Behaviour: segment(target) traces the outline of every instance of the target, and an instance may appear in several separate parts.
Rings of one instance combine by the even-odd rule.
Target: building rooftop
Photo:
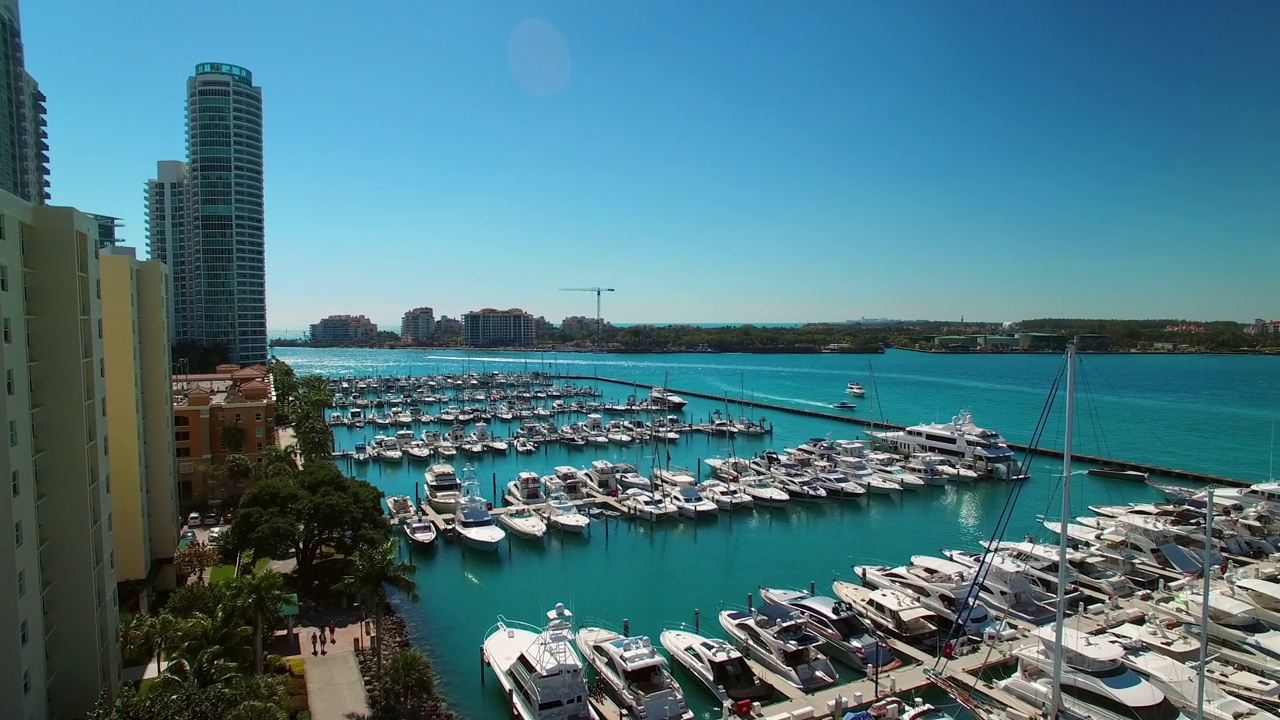
[[[265,366],[255,365],[245,368],[234,365],[219,365],[217,373],[172,375],[172,399],[174,407],[199,407],[212,405],[250,403],[274,401],[275,397],[270,374]]]

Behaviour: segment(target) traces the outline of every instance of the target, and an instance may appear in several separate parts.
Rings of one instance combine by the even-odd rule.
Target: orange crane
[[[595,292],[597,301],[597,311],[596,315],[597,325],[597,346],[602,345],[602,323],[601,298],[603,292],[615,292],[614,288],[593,287],[588,288],[561,288],[560,291]]]

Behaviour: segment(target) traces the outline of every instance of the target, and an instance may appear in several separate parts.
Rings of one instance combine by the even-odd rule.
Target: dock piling
[[[498,496],[496,488],[496,471],[492,475],[492,489],[494,501],[496,504],[498,500]]]
[[[748,593],[747,598],[747,607],[749,611],[753,610],[754,597],[754,593]]]
[[[695,607],[694,614],[694,623],[695,633],[700,635],[700,610]]]
[[[811,580],[810,584],[809,593],[812,596],[816,594],[816,585],[815,581]]]
[[[630,637],[629,619],[625,618],[622,621],[622,633],[624,637]]]
[[[480,679],[482,686],[485,684],[485,670],[486,660],[483,644],[480,649],[480,663],[479,667],[480,671]]]

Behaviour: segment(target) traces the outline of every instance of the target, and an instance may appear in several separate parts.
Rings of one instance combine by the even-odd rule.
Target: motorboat
[[[1202,647],[1201,641],[1185,632],[1185,626],[1169,628],[1164,620],[1151,613],[1143,624],[1127,622],[1110,628],[1107,632],[1115,637],[1128,649],[1141,648],[1163,655],[1179,662],[1197,661]]]
[[[546,497],[544,493],[541,479],[536,472],[528,471],[520,471],[516,478],[507,483],[505,499],[512,504],[520,504],[532,506],[539,505],[546,502]]]
[[[1254,606],[1256,615],[1262,620],[1274,627],[1280,627],[1280,583],[1258,578],[1238,578],[1228,575],[1229,588],[1234,596]]]
[[[800,471],[796,465],[784,462],[774,467],[771,473],[775,486],[786,492],[791,499],[803,501],[813,501],[822,500],[827,497],[827,492],[811,477]]]
[[[678,512],[677,508],[661,496],[657,496],[647,491],[633,488],[622,492],[619,496],[619,500],[629,514],[651,521],[655,521],[667,518],[673,518],[677,516]]]
[[[578,470],[571,466],[555,466],[553,475],[542,477],[545,492],[549,496],[557,490],[561,491],[571,500],[583,500],[589,497],[585,483]]]
[[[544,505],[540,509],[546,516],[547,521],[550,526],[568,532],[583,533],[589,525],[589,518],[580,512],[575,504],[563,490],[553,488]]]
[[[1145,482],[1149,477],[1149,473],[1144,473],[1139,471],[1108,467],[1099,467],[1097,468],[1091,468],[1086,471],[1087,475],[1113,479],[1132,480],[1140,482]]]
[[[654,407],[663,408],[672,411],[679,412],[687,405],[687,401],[672,393],[665,388],[655,388],[651,389],[650,400]]]
[[[833,403],[831,406],[832,409],[843,410],[847,410],[851,411],[856,409],[858,407],[856,404],[844,401]]]
[[[461,494],[461,486],[454,469],[452,465],[442,463],[433,465],[424,473],[427,501],[432,509],[443,514],[454,513],[457,509]]]
[[[828,497],[843,499],[855,499],[863,496],[868,492],[865,487],[836,470],[832,463],[824,461],[819,461],[807,468],[817,485],[827,493]]]
[[[385,501],[389,512],[392,518],[398,522],[403,522],[407,519],[416,515],[412,498],[402,495],[396,495],[394,496],[388,496]]]
[[[999,613],[1007,614],[1037,625],[1050,621],[1055,617],[1054,595],[1035,587],[1026,575],[1026,566],[994,553],[975,553],[959,550],[942,550],[945,559],[922,555],[912,556],[913,563],[951,574],[962,573],[971,579],[980,571],[982,578],[980,599],[990,608]]]
[[[736,483],[743,493],[753,500],[754,504],[764,507],[778,507],[785,506],[791,497],[787,492],[775,486],[767,476],[752,473],[740,476]]]
[[[855,669],[871,672],[885,672],[899,667],[902,663],[887,645],[881,642],[872,628],[857,614],[849,603],[825,596],[816,596],[804,591],[769,588],[761,586],[758,590],[765,603],[787,607],[807,619],[810,629],[824,640],[824,649],[828,654]]]
[[[864,458],[859,456],[838,456],[837,461],[837,468],[848,479],[863,486],[871,494],[898,494],[902,488],[897,483],[885,480],[879,476]]]
[[[619,488],[624,490],[634,488],[646,490],[652,490],[653,484],[650,479],[641,475],[635,467],[625,463],[621,463],[614,466],[613,471],[613,482]]]
[[[859,615],[894,635],[910,643],[928,646],[936,645],[939,631],[937,615],[924,607],[914,598],[896,590],[884,589],[873,589],[845,581],[835,581],[832,586],[836,597],[850,604]]]
[[[979,600],[979,590],[972,584],[970,575],[963,573],[947,573],[934,568],[914,563],[898,567],[866,565],[853,567],[855,573],[866,587],[892,590],[911,596],[923,607],[954,626],[958,624],[967,637],[983,637],[995,623],[988,610]]]
[[[1225,645],[1231,646],[1249,653],[1264,656],[1272,668],[1280,658],[1280,632],[1258,619],[1258,609],[1252,604],[1237,597],[1233,597],[1220,589],[1213,589],[1209,594],[1208,623],[1208,636]],[[1202,596],[1200,590],[1186,587],[1173,595],[1159,596],[1150,603],[1150,607],[1166,617],[1171,617],[1181,622],[1198,626],[1201,621]]]
[[[394,439],[398,446],[403,450],[411,443],[415,440],[415,434],[410,430],[399,430],[394,435]]]
[[[936,707],[916,696],[910,704],[900,698],[891,696],[877,701],[867,709],[866,714],[874,720],[954,720],[954,718]]]
[[[1125,536],[1108,533],[1076,523],[1062,523],[1052,520],[1042,519],[1041,524],[1047,529],[1056,534],[1066,533],[1068,541],[1075,547],[1088,554],[1091,564],[1102,570],[1120,573],[1137,588],[1155,591],[1163,581],[1162,576],[1146,568],[1148,564],[1146,556],[1135,551]]]
[[[991,568],[985,571],[984,581],[989,581],[994,573],[999,581],[1006,581],[1006,575],[1020,575],[1026,578],[1033,588],[1043,591],[1044,595],[1036,600],[1051,608],[1056,601],[1054,595],[1062,595],[1065,608],[1081,606],[1086,599],[1077,586],[1078,578],[1075,572],[1067,568],[1061,571],[1065,576],[1065,586],[1059,594],[1058,587],[1060,570],[1058,563],[1034,556],[1015,556],[1000,549],[987,541],[978,541],[985,548],[992,547],[984,553],[973,553],[961,550],[944,550],[942,554],[977,571],[985,558],[991,564]]]
[[[857,397],[861,397],[865,396],[866,392],[865,388],[857,381],[849,381],[846,387],[846,393]]]
[[[811,630],[804,616],[784,605],[765,604],[751,611],[725,610],[719,614],[720,624],[731,639],[742,647],[756,660],[794,687],[804,692],[813,692],[834,684],[840,679],[829,659],[817,649],[823,644],[823,639]]]
[[[447,439],[443,439],[435,446],[434,450],[438,455],[447,460],[456,457],[457,453],[457,448],[453,442]]]
[[[698,488],[704,498],[712,502],[721,510],[730,511],[740,508],[750,508],[754,503],[753,499],[739,488],[719,480],[709,480],[699,485]]]
[[[540,539],[547,533],[547,523],[527,505],[521,504],[510,506],[497,515],[497,523],[508,531],[525,538],[534,539]]]
[[[370,459],[370,455],[368,447],[366,443],[360,442],[355,444],[354,450],[352,456],[354,461],[360,463],[368,462]]]
[[[459,444],[458,449],[463,453],[474,456],[482,455],[485,451],[485,447],[483,443],[473,440],[469,440]]]
[[[714,478],[727,482],[736,482],[741,476],[752,473],[749,461],[736,457],[727,458],[709,458],[702,461],[710,468]]]
[[[1013,653],[1018,659],[1018,670],[1015,675],[998,683],[999,687],[1013,696],[1038,708],[1050,709],[1054,703],[1053,678],[1055,657],[1060,655],[1062,671],[1060,681],[1062,703],[1074,716],[1104,720],[1177,720],[1183,716],[1159,689],[1136,674],[1122,662],[1125,652],[1122,646],[1108,639],[1093,636],[1071,627],[1062,627],[1062,644],[1057,643],[1054,626],[1046,626],[1033,631],[1040,644],[1016,648]]]
[[[1069,551],[1066,556],[1069,568],[1074,573],[1079,584],[1110,597],[1123,597],[1133,594],[1135,589],[1129,579],[1121,572],[1108,568],[1103,558],[1093,555],[1086,551]],[[1043,572],[1056,573],[1058,560],[1062,556],[1057,545],[1039,544],[1027,541],[1021,542],[1004,541],[993,543],[982,541],[982,547],[997,550],[1016,560],[1041,563],[1040,568]]]
[[[433,523],[421,517],[415,517],[404,524],[404,531],[409,540],[416,544],[425,546],[430,545],[436,540],[438,533]]]
[[[926,485],[935,486],[946,486],[949,476],[942,471],[941,465],[928,459],[930,455],[918,455],[912,457],[902,466],[903,470],[912,475],[921,479]],[[976,479],[975,473],[972,479]]]
[[[379,447],[378,458],[387,462],[400,462],[403,458],[403,453],[399,445],[391,438],[386,438]]]
[[[717,516],[719,508],[716,503],[702,496],[696,484],[690,478],[688,482],[668,485],[663,488],[662,493],[667,499],[669,503],[675,507],[680,515],[694,519]]]
[[[536,453],[537,447],[533,442],[526,438],[520,437],[513,440],[514,447],[517,453],[526,454]]]
[[[1129,650],[1121,660],[1125,665],[1164,694],[1168,700],[1185,712],[1193,714],[1197,712],[1201,678],[1197,668],[1149,650]],[[1210,720],[1277,720],[1276,716],[1261,709],[1241,699],[1227,695],[1210,678],[1204,689],[1203,719]]]
[[[583,627],[576,633],[576,645],[624,709],[637,718],[668,718],[672,720],[693,720],[694,716],[687,706],[681,689],[667,670],[666,659],[652,646],[648,637],[625,637],[614,631],[598,627]]]
[[[867,459],[870,466],[877,476],[886,481],[891,482],[905,490],[923,490],[927,485],[925,481],[896,464],[896,457],[883,453],[870,453]]]
[[[426,460],[430,458],[431,450],[423,441],[414,439],[410,441],[403,449],[403,452],[407,454],[411,460]]]
[[[930,452],[972,465],[976,471],[989,474],[1000,480],[1025,480],[1027,475],[1004,438],[994,431],[976,426],[970,412],[961,412],[948,423],[929,423],[910,426],[901,431],[876,432],[870,433],[874,440],[888,445],[903,454]]]
[[[742,654],[729,643],[722,639],[705,637],[685,630],[667,629],[660,634],[660,643],[672,659],[698,680],[721,702],[766,702],[772,695],[772,688],[755,675]]]
[[[547,614],[548,622],[543,628],[510,621],[500,615],[483,642],[483,658],[494,672],[518,720],[599,720],[599,715],[591,708],[583,662],[573,646],[573,615],[562,604],[558,604]]]
[[[506,441],[495,437],[491,437],[484,442],[485,447],[497,453],[504,453],[508,452],[510,446]]]
[[[478,550],[495,551],[506,536],[506,532],[495,524],[488,501],[480,494],[479,482],[472,481],[462,484],[462,496],[458,506],[457,519],[455,526],[465,545]]]
[[[606,460],[593,460],[589,469],[579,472],[588,487],[602,494],[608,494],[615,490],[621,489],[616,481],[617,470],[613,463]]]

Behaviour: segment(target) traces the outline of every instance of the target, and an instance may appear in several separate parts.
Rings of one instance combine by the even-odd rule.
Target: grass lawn
[[[235,567],[232,565],[219,565],[212,567],[209,573],[209,584],[224,582],[231,580],[235,577]]]

